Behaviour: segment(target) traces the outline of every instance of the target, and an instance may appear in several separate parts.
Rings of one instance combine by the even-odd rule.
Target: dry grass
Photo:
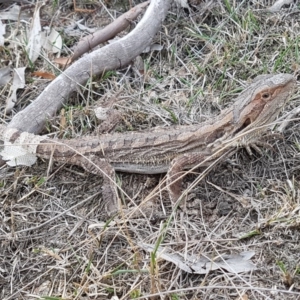
[[[163,177],[131,174],[118,174],[119,183],[131,199],[123,195],[124,213],[106,222],[102,219],[101,192],[101,179],[85,173],[79,168],[54,164],[48,168],[49,162],[40,161],[32,168],[13,168],[3,167],[0,171],[1,184],[0,219],[0,299],[39,299],[43,296],[60,299],[119,299],[300,299],[299,237],[300,207],[299,187],[300,139],[298,119],[290,123],[284,134],[285,140],[273,143],[274,151],[265,150],[265,155],[250,156],[243,150],[221,164],[193,188],[189,195],[185,210],[174,210],[166,193],[160,190],[157,196],[149,200],[149,194]],[[234,98],[246,83],[259,74],[284,72],[299,75],[299,55],[300,17],[295,3],[274,14],[264,11],[271,1],[229,1],[206,1],[190,12],[173,6],[155,42],[164,46],[163,50],[143,54],[146,75],[142,79],[133,67],[108,73],[102,78],[93,78],[88,91],[74,96],[63,112],[51,121],[52,129],[63,127],[57,134],[63,137],[73,137],[93,131],[97,123],[93,113],[93,107],[115,98],[115,107],[123,117],[116,131],[141,130],[156,126],[197,123],[205,120],[233,102]],[[258,270],[236,274],[221,269],[202,275],[187,273],[161,258],[143,250],[142,244],[166,246],[180,253],[214,257],[254,250],[255,255],[252,259]],[[93,27],[109,17],[107,11],[117,15],[129,8],[127,0],[125,7],[113,1],[104,1],[105,9],[101,7],[86,19],[86,26]],[[70,9],[66,3],[61,3],[61,13],[57,16],[58,6],[44,9],[43,21],[47,23],[53,18],[53,26],[61,29],[68,24]],[[31,77],[28,72],[28,83],[16,111],[29,103],[45,86],[43,81]],[[20,48],[18,53],[6,53],[7,61],[15,61],[18,54],[26,64],[26,55]],[[298,106],[299,100],[297,91],[283,114]],[[53,68],[42,58],[35,68],[48,70]],[[196,176],[188,175],[184,183],[186,188],[192,184]],[[66,35],[65,44],[70,45],[75,41]],[[71,18],[82,19],[82,14],[76,13]],[[8,121],[11,116],[1,115],[2,119]],[[11,29],[16,28],[17,24],[11,23]],[[5,91],[1,97],[5,100]]]

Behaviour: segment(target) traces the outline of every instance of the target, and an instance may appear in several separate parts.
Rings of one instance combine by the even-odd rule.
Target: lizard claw
[[[247,152],[251,157],[253,154],[251,148],[253,149],[261,155],[263,154],[261,148],[267,148],[273,151],[274,151],[274,147],[267,142],[268,140],[276,138],[277,139],[283,139],[283,138],[282,134],[278,133],[268,133],[259,139],[254,141],[247,142],[247,143],[245,146]]]

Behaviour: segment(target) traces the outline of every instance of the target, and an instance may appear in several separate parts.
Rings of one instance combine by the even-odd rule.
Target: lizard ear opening
[[[268,92],[264,92],[263,94],[262,92],[261,98],[264,100],[269,100],[271,96],[272,95]]]

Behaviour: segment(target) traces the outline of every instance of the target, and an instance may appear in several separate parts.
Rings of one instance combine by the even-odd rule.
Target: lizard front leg
[[[252,153],[251,148],[261,155],[263,154],[261,148],[266,148],[271,150],[274,151],[274,149],[272,145],[270,145],[268,141],[272,139],[281,139],[282,141],[283,137],[282,134],[278,133],[270,132],[268,132],[262,136],[258,137],[252,137],[249,139],[243,140],[239,143],[238,147],[244,147],[249,155],[252,156]]]
[[[102,195],[106,211],[110,215],[117,212],[119,209],[117,192],[115,180],[115,173],[114,169],[105,159],[95,156],[86,158],[85,156],[75,155],[67,161],[67,163],[74,164],[81,167],[88,172],[97,175],[101,176],[103,178]]]
[[[173,203],[177,202],[177,201],[181,195],[181,189],[182,181],[183,177],[182,177],[184,169],[191,168],[205,159],[204,155],[200,153],[187,153],[181,155],[177,157],[172,160],[171,165],[167,173],[167,186],[168,190],[171,200]]]

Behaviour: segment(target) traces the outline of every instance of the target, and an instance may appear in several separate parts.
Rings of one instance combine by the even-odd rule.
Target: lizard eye
[[[270,93],[266,92],[262,94],[262,98],[265,100],[266,100],[270,98]]]

